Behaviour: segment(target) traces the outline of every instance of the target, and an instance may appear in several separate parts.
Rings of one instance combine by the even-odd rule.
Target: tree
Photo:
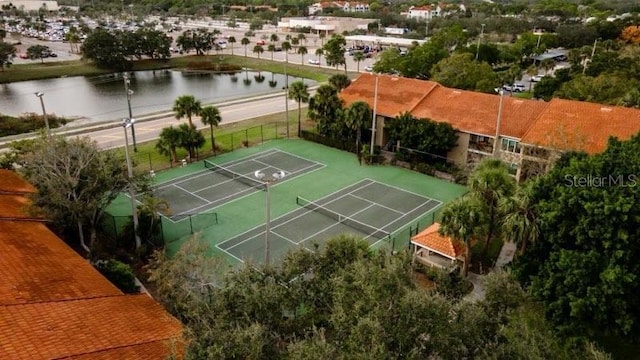
[[[324,50],[322,48],[318,48],[317,50],[316,48],[315,54],[318,58],[318,67],[320,67],[321,61],[321,59],[324,54]]]
[[[16,55],[17,49],[12,45],[4,42],[0,42],[0,67],[3,71],[11,66]]]
[[[276,52],[276,46],[273,44],[269,44],[267,47],[267,49],[270,53],[271,51],[271,59],[273,62],[274,54],[275,50]],[[254,47],[254,52],[256,52],[255,49]],[[258,46],[260,45],[256,45],[256,47]]]
[[[174,105],[172,111],[174,111],[176,119],[180,120],[185,117],[187,117],[190,126],[193,126],[192,119],[192,115],[199,115],[201,108],[201,102],[191,95],[184,95],[179,97],[175,100]]]
[[[185,52],[189,52],[191,49],[195,50],[197,55],[203,55],[213,49],[213,45],[215,41],[215,34],[203,28],[200,28],[196,30],[186,30],[177,38],[176,42]]]
[[[227,39],[228,42],[231,46],[231,55],[234,55],[234,45],[237,41],[235,37],[233,36],[229,36]]]
[[[32,200],[35,207],[43,212],[45,216],[59,226],[77,227],[80,244],[85,251],[90,252],[97,236],[96,232],[106,208],[119,194],[130,186],[136,186],[140,178],[127,179],[124,159],[112,150],[99,149],[97,143],[90,139],[77,137],[69,138],[50,136],[36,141],[31,149],[22,155],[19,162],[21,166],[20,170],[27,180],[36,187],[37,191]],[[85,239],[86,224],[90,234],[88,244]]]
[[[196,150],[200,148],[204,145],[206,141],[203,135],[198,131],[194,125],[190,124],[180,124],[178,128],[180,132],[180,147],[185,148],[189,153],[189,159],[196,159]]]
[[[245,57],[247,57],[247,47],[250,43],[250,41],[247,37],[243,37],[241,40],[241,45],[243,45],[245,49]]]
[[[304,65],[304,56],[308,53],[308,49],[304,46],[299,46],[296,52],[300,55],[301,55],[301,64]]]
[[[326,61],[328,66],[335,66],[336,68],[342,64],[345,68],[345,75],[347,72],[345,55],[346,47],[346,41],[344,37],[340,35],[333,35],[329,41],[321,48],[323,48]]]
[[[74,26],[69,27],[69,32],[65,33],[64,38],[70,44],[70,48],[71,52],[76,54],[80,52],[80,48],[79,50],[78,44],[82,42],[81,39],[78,29]]]
[[[171,162],[178,162],[177,158],[176,149],[180,144],[180,140],[181,132],[176,127],[170,126],[162,129],[155,147],[158,152],[163,155],[170,156]]]
[[[535,243],[538,239],[540,235],[540,220],[537,213],[535,201],[533,197],[533,181],[530,181],[517,188],[514,195],[510,197],[503,197],[499,202],[500,212],[505,213],[502,223],[503,230],[508,240],[510,240],[520,245],[520,254],[525,253],[528,243]]]
[[[309,100],[309,96],[308,85],[303,83],[302,81],[295,81],[290,85],[288,92],[288,98],[295,100],[298,104],[298,137],[301,137],[301,103],[307,103]]]
[[[356,101],[349,106],[344,113],[345,117],[345,121],[348,127],[353,130],[356,134],[356,153],[358,156],[359,161],[361,152],[360,150],[361,142],[361,131],[372,118],[372,110],[366,102],[360,101]]]
[[[408,112],[404,112],[391,121],[386,124],[390,140],[395,142],[399,142],[401,147],[419,151],[414,156],[420,161],[429,163],[446,157],[447,153],[455,147],[458,139],[455,129],[448,123],[437,122],[427,119],[418,119],[414,117]],[[399,148],[398,154],[404,154],[405,150]]]
[[[363,52],[361,51],[355,51],[353,55],[353,59],[357,64],[357,72],[359,72],[359,63],[365,59],[365,56]]]
[[[445,47],[435,42],[434,43],[428,42],[418,46],[412,46],[405,56],[400,56],[398,60],[398,70],[402,76],[421,79],[430,79],[433,75],[433,67],[444,59],[448,57],[449,53]]]
[[[253,52],[257,54],[259,59],[260,59],[261,54],[264,52],[264,48],[263,47],[259,45],[255,45],[253,49]],[[273,57],[273,53],[272,51],[272,55]]]
[[[48,55],[51,51],[51,50],[48,46],[40,45],[32,45],[27,48],[27,57],[30,59],[40,59],[42,64],[44,62],[44,58],[48,57]]]
[[[213,153],[215,154],[216,151],[215,146],[215,140],[213,132],[213,126],[217,127],[222,120],[220,112],[218,108],[214,106],[206,106],[200,111],[201,120],[204,124],[210,126],[210,133]]]
[[[472,260],[472,255],[471,251],[472,241],[476,240],[483,235],[484,227],[487,220],[484,208],[477,198],[470,197],[466,198],[464,197],[455,200],[448,204],[444,209],[442,213],[441,226],[439,230],[441,234],[462,242],[465,246],[465,258],[463,274],[467,275],[468,267]]]
[[[83,43],[81,49],[84,58],[93,60],[98,67],[115,69],[116,70],[124,70],[131,67],[131,63],[128,59],[125,47],[119,33],[114,33],[102,28],[97,28],[89,33]]]
[[[281,44],[282,49],[285,53],[285,62],[288,62],[288,54],[292,47],[291,43],[287,41],[286,41]]]
[[[315,95],[309,100],[308,115],[310,119],[316,122],[316,127],[320,135],[331,137],[334,133],[334,124],[338,121],[343,102],[338,95],[337,89],[331,85],[326,84],[319,87],[318,88]]]
[[[634,44],[640,44],[640,26],[636,25],[630,25],[632,26],[628,26],[623,29],[621,34],[620,35],[620,40],[621,40],[627,43]]]
[[[274,33],[270,35],[270,40],[273,45],[275,45],[275,43],[279,41],[279,39],[278,35]]]
[[[460,89],[480,91],[489,93],[493,93],[495,87],[499,85],[492,68],[486,63],[481,63],[475,62],[472,55],[468,53],[459,53],[442,60],[435,65],[432,71],[432,79],[446,86]]]
[[[336,88],[338,92],[342,91],[344,88],[348,87],[351,83],[351,81],[347,75],[341,74],[336,74],[331,76],[328,80],[330,84]]]

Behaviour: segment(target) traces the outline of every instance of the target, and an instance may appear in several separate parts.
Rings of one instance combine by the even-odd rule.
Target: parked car
[[[19,56],[20,59],[28,59],[28,57],[26,53],[20,53]]]
[[[320,61],[317,59],[309,59],[308,62],[309,64],[316,65],[320,65]]]
[[[367,66],[363,69],[367,72],[373,72],[373,67],[369,65]]]
[[[526,90],[524,84],[516,83],[515,84],[509,85],[504,85],[502,88],[503,90],[513,92],[522,92]]]
[[[542,80],[542,78],[546,75],[535,75],[531,77],[531,82],[538,82]]]
[[[261,45],[262,46],[266,44],[266,41],[262,39],[258,40],[256,43],[257,45]]]

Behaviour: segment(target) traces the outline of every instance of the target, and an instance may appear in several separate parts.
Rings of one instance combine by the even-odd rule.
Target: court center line
[[[404,212],[388,207],[377,202],[372,201],[368,199],[355,195],[352,193],[351,193],[347,195],[349,195],[361,200],[371,203],[388,210],[391,211],[395,212],[399,214],[405,214]]]
[[[190,192],[183,188],[178,185],[174,184],[173,186],[181,190],[182,191],[186,192],[188,194],[198,198],[208,203],[207,204],[207,205],[211,203],[211,201],[195,194]]]

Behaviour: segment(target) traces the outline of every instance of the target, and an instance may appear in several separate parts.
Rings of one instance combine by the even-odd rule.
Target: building
[[[43,219],[30,216],[25,209],[29,202],[28,195],[34,192],[34,188],[11,171],[0,170],[0,275],[0,358],[16,360],[27,359],[165,359],[171,354],[183,357],[182,325],[147,294],[125,295],[98,272],[87,260],[82,258],[46,227]]]
[[[575,150],[593,154],[604,151],[611,136],[626,140],[640,131],[640,110],[629,108],[558,99],[554,99],[549,102],[516,98],[506,95],[488,94],[448,88],[435,82],[384,75],[378,75],[378,99],[376,109],[376,144],[383,147],[393,146],[384,125],[405,111],[417,118],[424,118],[451,124],[458,132],[458,145],[447,154],[448,160],[462,167],[472,167],[486,157],[498,157],[511,166],[513,175],[518,179],[537,173],[544,172],[562,151]],[[373,109],[376,75],[362,74],[340,93],[347,106],[356,101],[366,101]]]
[[[433,267],[450,270],[458,267],[463,268],[467,257],[465,246],[462,242],[447,236],[440,235],[439,231],[440,227],[440,223],[435,222],[424,230],[412,237],[410,242],[415,260],[422,264]]]
[[[369,4],[362,2],[333,1],[331,2],[320,2],[312,4],[308,8],[308,15],[314,15],[320,13],[327,9],[338,9],[344,12],[369,12]]]
[[[431,20],[436,17],[440,17],[442,10],[439,5],[432,6],[428,5],[426,6],[411,6],[407,14],[407,18],[422,20]]]
[[[374,19],[350,18],[325,16],[313,16],[311,17],[302,17],[282,18],[282,20],[278,22],[278,30],[285,32],[295,31],[296,29],[309,28],[314,33],[324,33],[328,35],[335,33],[341,33],[345,31],[352,31],[358,29],[367,29],[367,25],[372,22],[377,21]]]
[[[47,0],[43,1],[31,0],[0,0],[0,9],[9,8],[9,7],[24,11],[37,11],[43,9],[49,11],[58,11],[60,8],[57,1],[51,1]]]

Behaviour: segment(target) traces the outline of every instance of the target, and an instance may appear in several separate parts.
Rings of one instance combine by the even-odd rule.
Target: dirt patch
[[[428,278],[425,274],[420,272],[414,271],[413,274],[413,279],[416,285],[421,288],[426,289],[435,289],[436,286],[434,282]]]

